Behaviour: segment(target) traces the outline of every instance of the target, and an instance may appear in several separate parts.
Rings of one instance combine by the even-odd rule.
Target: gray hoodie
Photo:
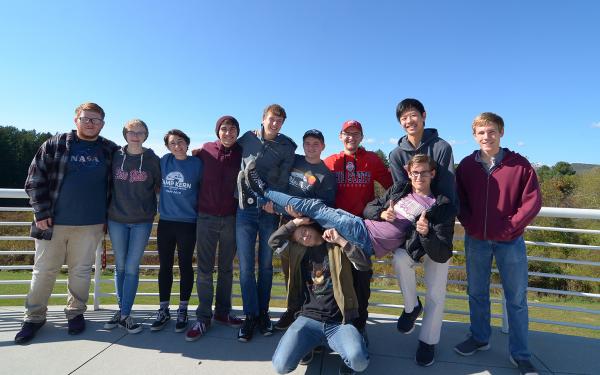
[[[251,158],[256,158],[256,169],[261,178],[267,182],[268,186],[278,191],[287,192],[289,178],[295,158],[296,145],[293,140],[283,134],[279,134],[272,140],[265,140],[262,136],[258,137],[254,131],[247,131],[237,142],[242,148],[242,170]]]
[[[131,224],[138,223],[153,222],[157,209],[157,202],[156,191],[161,183],[160,160],[152,149],[147,149],[141,154],[134,155],[126,153],[127,145],[113,153],[111,199],[108,211],[108,218],[114,221]]]
[[[439,137],[436,129],[430,128],[425,128],[420,145],[415,149],[409,141],[406,135],[398,141],[398,145],[389,155],[390,166],[394,183],[404,182],[408,182],[409,180],[406,170],[404,169],[411,157],[417,154],[425,154],[430,156],[437,164],[436,176],[432,184],[432,189],[449,198],[453,203],[457,203],[455,176],[453,155],[451,146],[446,141]]]

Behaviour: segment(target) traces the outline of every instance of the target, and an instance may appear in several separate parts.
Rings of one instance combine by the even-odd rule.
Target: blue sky
[[[38,1],[1,2],[0,14],[0,124],[41,131],[62,132],[72,128],[73,109],[84,100],[98,102],[108,113],[102,134],[122,144],[121,128],[126,119],[141,118],[151,127],[147,145],[163,155],[162,135],[170,128],[179,128],[191,135],[193,148],[214,139],[214,122],[223,114],[232,114],[241,122],[242,131],[258,127],[264,106],[280,102],[289,114],[282,131],[300,143],[303,131],[316,127],[324,132],[327,145],[324,156],[341,150],[338,134],[343,120],[356,119],[364,125],[366,149],[391,151],[403,133],[395,117],[395,105],[405,97],[416,97],[424,103],[428,116],[426,126],[434,128],[453,145],[456,162],[476,148],[470,129],[471,120],[480,112],[491,111],[502,115],[507,126],[502,145],[518,151],[536,163],[552,164],[562,161],[600,164],[600,155],[595,148],[600,140],[600,56],[598,24],[599,3],[592,1],[428,1],[222,1],[214,2],[188,1]]]

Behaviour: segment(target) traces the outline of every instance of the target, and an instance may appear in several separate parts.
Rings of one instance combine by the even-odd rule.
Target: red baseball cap
[[[344,122],[342,126],[342,130],[341,131],[343,132],[348,129],[348,128],[353,127],[357,128],[361,133],[362,134],[363,132],[361,123],[355,120],[349,120],[345,122]]]

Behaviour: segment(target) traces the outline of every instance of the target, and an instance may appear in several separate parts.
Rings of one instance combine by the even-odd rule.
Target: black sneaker
[[[151,327],[151,331],[157,331],[162,330],[171,318],[169,308],[163,308],[165,309],[160,309],[157,311],[157,315],[156,320],[152,323]]]
[[[36,322],[23,322],[20,331],[16,335],[14,339],[14,344],[24,344],[28,342],[35,337],[37,332],[46,322],[45,318],[42,322],[34,323]]]
[[[469,356],[474,354],[478,351],[484,351],[489,349],[490,347],[489,343],[481,343],[477,341],[470,336],[468,339],[459,344],[454,347],[454,350],[459,354],[465,356]]]
[[[121,319],[121,314],[120,310],[115,312],[111,319],[104,324],[104,329],[113,329],[117,327],[118,326]]]
[[[130,315],[126,317],[126,318],[119,321],[119,327],[126,330],[129,334],[135,334],[141,332],[143,328],[141,324],[134,322]]]
[[[521,375],[538,375],[537,371],[529,359],[515,359],[511,356],[510,355],[510,360],[513,365],[518,368],[519,371]]]
[[[243,171],[239,171],[237,179],[238,199],[238,205],[240,209],[246,209],[252,207],[256,205],[256,201],[255,197],[246,183]]]
[[[269,315],[268,311],[260,314],[258,318],[258,322],[259,330],[263,336],[269,336],[273,334],[273,325]]]
[[[311,350],[300,360],[299,364],[301,365],[308,366],[312,361],[314,357],[314,353],[313,350]]]
[[[414,329],[414,324],[420,314],[422,313],[423,307],[419,298],[417,297],[418,304],[411,313],[408,313],[404,310],[402,314],[399,318],[397,322],[397,329],[401,332],[405,334],[410,334]]]
[[[256,170],[255,160],[253,159],[248,162],[244,171],[246,183],[247,183],[252,191],[261,196],[263,196],[267,187],[265,183],[261,178]]]
[[[415,360],[418,365],[426,367],[431,365],[434,363],[435,345],[426,344],[419,339],[419,345],[416,353]]]
[[[85,321],[83,314],[80,314],[71,319],[68,320],[68,334],[71,335],[76,335],[82,333],[85,329],[86,326]]]
[[[188,323],[188,310],[186,309],[178,309],[177,312],[177,319],[175,327],[175,332],[181,332],[186,331]]]
[[[292,310],[287,309],[281,316],[278,321],[274,324],[274,329],[283,331],[287,329],[295,320],[295,311],[290,311]]]
[[[246,317],[243,324],[238,333],[238,340],[242,342],[247,342],[251,340],[257,323],[256,318],[249,315],[246,315]]]

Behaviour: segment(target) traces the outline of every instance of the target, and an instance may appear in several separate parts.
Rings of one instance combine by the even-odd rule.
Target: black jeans
[[[157,231],[157,244],[160,264],[159,277],[158,275],[160,301],[169,301],[171,296],[171,291],[173,280],[173,270],[175,249],[177,248],[178,258],[178,262],[180,273],[180,301],[189,301],[193,287],[194,279],[194,273],[192,262],[196,240],[196,223],[179,222],[163,220],[159,220]]]

